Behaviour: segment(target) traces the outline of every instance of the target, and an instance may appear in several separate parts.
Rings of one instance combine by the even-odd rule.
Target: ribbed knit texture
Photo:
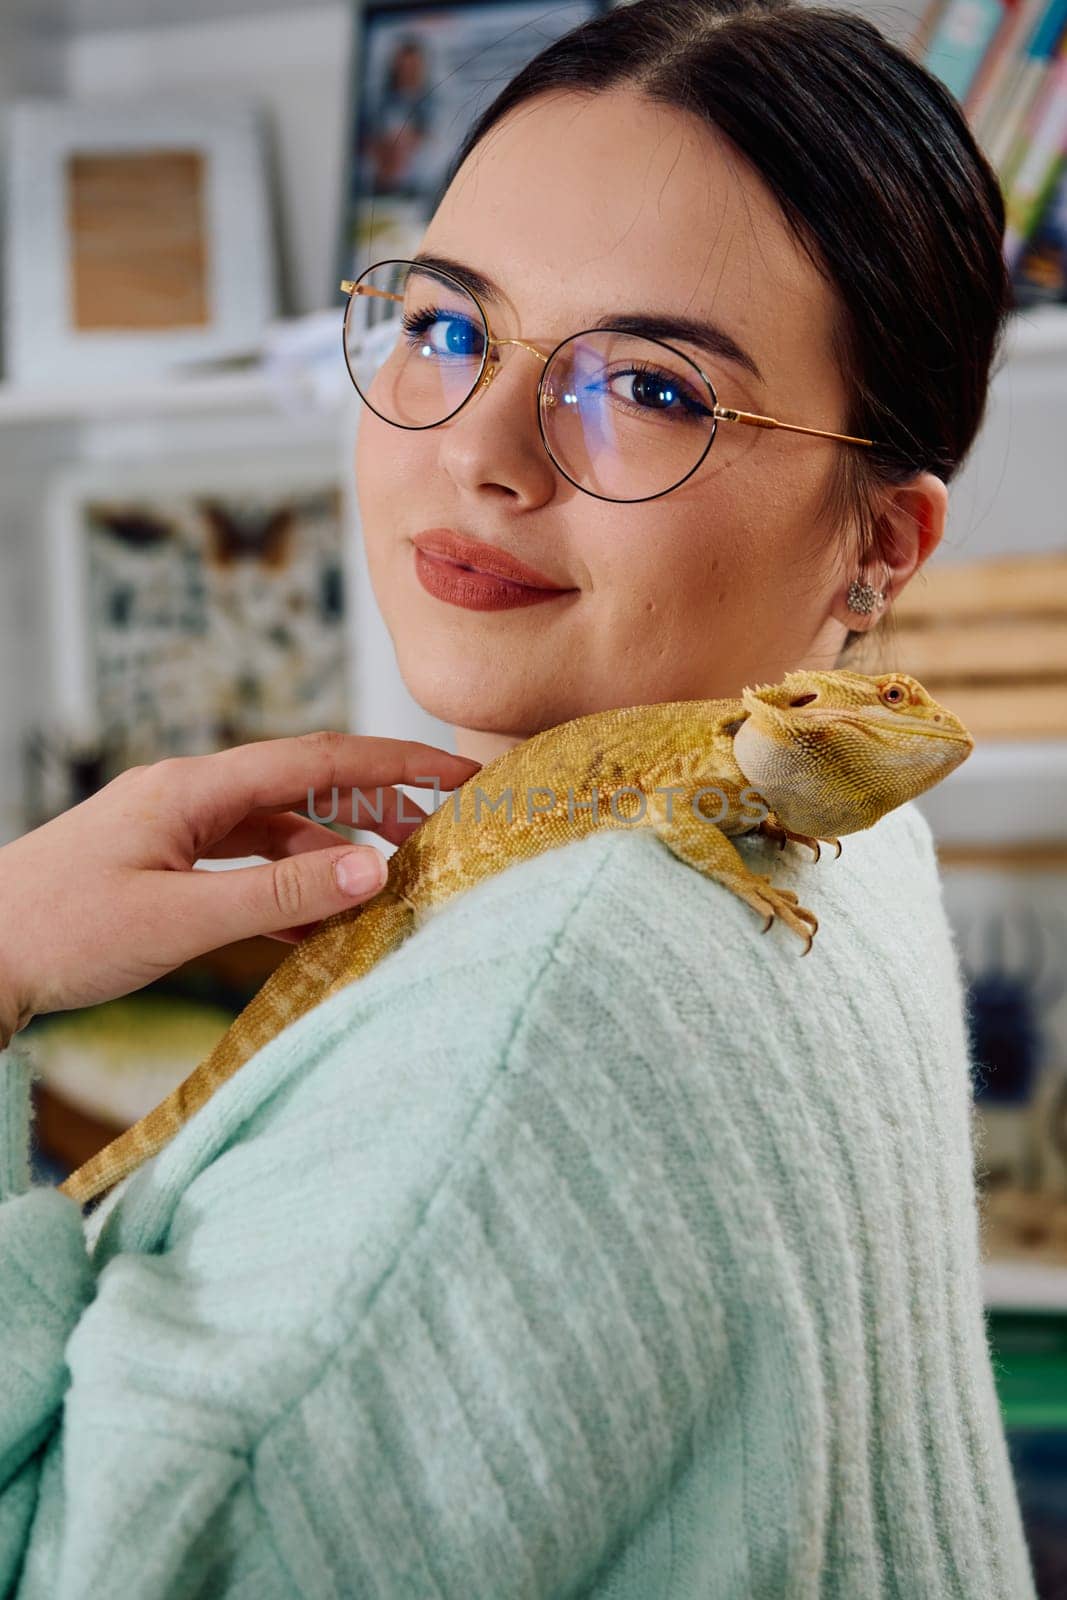
[[[447,905],[370,975],[299,1020],[249,1062],[85,1230],[75,1203],[52,1189],[26,1190],[27,1069],[8,1052],[0,1108],[0,1339],[4,1394],[0,1449],[0,1593],[22,1600],[294,1600],[516,1600],[583,1595],[600,1600],[1033,1600],[1034,1591],[993,1379],[981,1294],[963,993],[927,823],[909,804],[814,864],[803,847],[741,840],[746,861],[796,892],[821,918],[813,950],[689,868],[648,833],[597,834],[510,869]]]

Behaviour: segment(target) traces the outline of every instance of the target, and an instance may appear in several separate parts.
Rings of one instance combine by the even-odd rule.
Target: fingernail
[[[335,874],[339,886],[344,893],[355,896],[363,895],[379,889],[384,885],[387,875],[387,862],[381,853],[371,847],[366,849],[351,853],[338,859],[335,864]]]

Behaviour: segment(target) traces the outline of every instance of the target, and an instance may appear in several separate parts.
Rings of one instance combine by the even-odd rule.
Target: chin
[[[397,665],[407,690],[425,712],[445,723],[468,730],[524,738],[581,714],[563,686],[548,673],[542,683],[523,676],[520,663],[474,658],[459,659],[451,649],[437,655],[415,647],[409,652],[397,649]]]
[[[477,665],[449,663],[421,653],[413,652],[410,657],[403,651],[397,651],[397,661],[401,677],[410,695],[423,710],[443,723],[473,730],[512,733],[515,719],[527,709],[522,698],[510,692],[507,680],[494,682],[494,674],[478,670]]]

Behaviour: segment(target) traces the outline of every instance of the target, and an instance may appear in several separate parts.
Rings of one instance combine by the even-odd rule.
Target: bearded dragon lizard
[[[974,741],[962,723],[905,673],[866,675],[835,669],[790,671],[778,684],[745,688],[739,698],[666,702],[594,712],[542,731],[486,764],[418,827],[389,858],[387,883],[371,901],[328,918],[279,965],[205,1060],[157,1107],[71,1175],[59,1188],[82,1204],[99,1195],[160,1150],[227,1079],[284,1027],[343,986],[361,978],[446,901],[510,866],[603,828],[649,827],[677,857],[734,893],[771,923],[776,915],[810,947],[819,921],[792,893],[749,869],[730,837],[750,833],[809,846],[818,860],[821,840],[841,850],[839,835],[867,829],[886,813],[935,785],[970,754]]]

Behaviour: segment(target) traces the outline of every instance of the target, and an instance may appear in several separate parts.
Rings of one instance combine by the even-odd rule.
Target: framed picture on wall
[[[206,753],[239,743],[349,725],[350,680],[344,568],[343,495],[335,456],[310,464],[305,451],[299,457],[220,462],[217,456],[144,464],[101,463],[64,472],[52,483],[46,506],[46,584],[50,602],[49,642],[51,726],[98,751],[101,782],[127,767],[173,755]]]
[[[470,127],[511,76],[555,39],[591,17],[611,9],[608,0],[573,0],[547,7],[538,0],[357,0],[350,74],[351,123],[346,158],[340,246],[333,290],[342,279],[354,277],[374,261],[413,253],[443,190],[449,165]]]
[[[274,248],[259,115],[255,105],[235,99],[160,97],[151,99],[86,101],[34,98],[17,101],[8,112],[5,343],[5,376],[19,384],[72,386],[159,376],[182,364],[254,353],[278,308]]]

